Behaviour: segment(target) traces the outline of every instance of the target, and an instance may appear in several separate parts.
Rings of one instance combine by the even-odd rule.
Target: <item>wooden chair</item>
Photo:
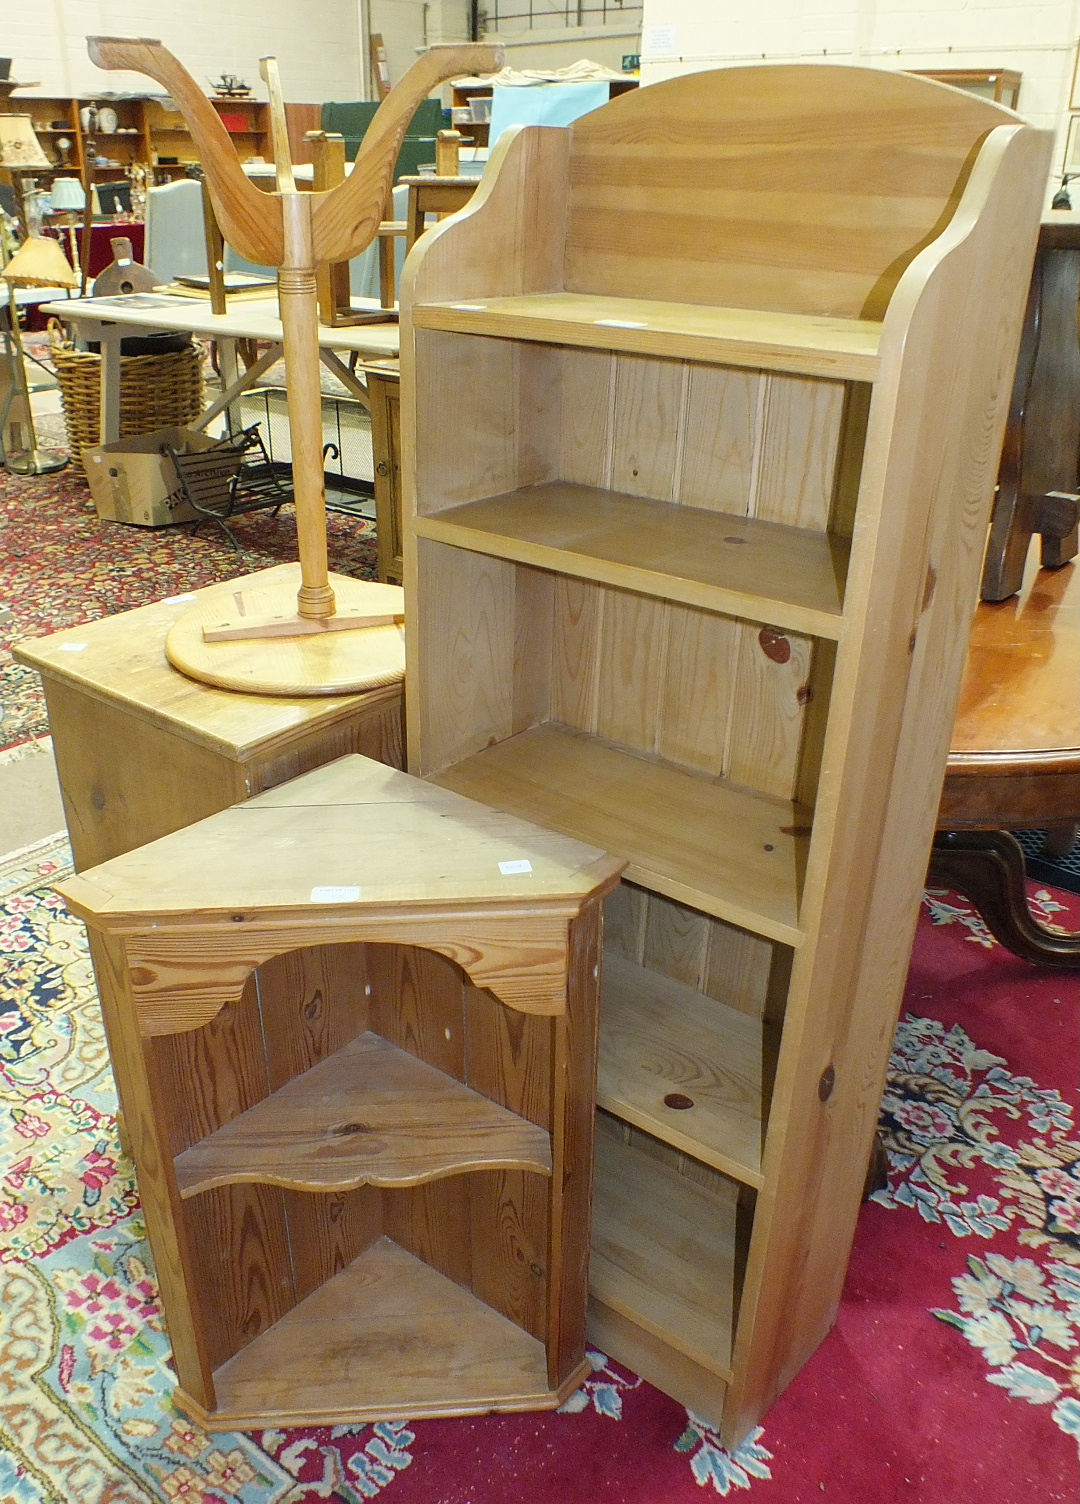
[[[1020,591],[1032,536],[1040,535],[1041,562],[1044,568],[1057,569],[1075,557],[1080,547],[1080,425],[1076,422],[1080,395],[1080,340],[1076,323],[1080,295],[1080,225],[1056,221],[1051,214],[1041,228],[1005,437],[981,586],[983,602],[1001,602]]]

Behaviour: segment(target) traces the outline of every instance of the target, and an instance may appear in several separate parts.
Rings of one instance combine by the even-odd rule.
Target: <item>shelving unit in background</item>
[[[102,179],[123,174],[135,162],[153,168],[163,177],[180,176],[199,158],[180,112],[170,109],[162,96],[137,96],[117,98],[100,95],[66,98],[29,95],[12,101],[20,113],[30,114],[46,154],[57,158],[49,172],[42,170],[43,177],[58,173],[81,176],[91,147],[119,165],[89,168],[93,176]],[[211,103],[225,121],[241,159],[256,155],[273,162],[268,104],[260,100],[211,98]],[[85,130],[79,112],[88,105],[98,109],[111,108],[117,115],[118,131]],[[73,142],[67,165],[60,162],[56,143],[63,136]],[[176,163],[160,162],[160,157],[177,157]],[[312,106],[290,106],[294,109],[310,111]]]
[[[524,130],[497,145],[484,197],[417,245],[401,314],[409,767],[433,782],[626,857],[625,881],[606,905],[592,1282],[592,1340],[740,1442],[827,1332],[840,1296],[929,852],[999,453],[1045,177],[1050,141],[994,105],[901,73],[815,65],[702,72],[627,95],[565,130]]]

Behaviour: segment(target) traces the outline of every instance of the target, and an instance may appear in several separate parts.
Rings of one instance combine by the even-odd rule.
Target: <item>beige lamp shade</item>
[[[79,284],[79,277],[73,270],[59,242],[50,238],[32,237],[26,240],[0,273],[0,277],[15,286],[63,287],[74,288]]]
[[[6,168],[47,169],[52,166],[33,130],[31,116],[0,114],[0,165]]]

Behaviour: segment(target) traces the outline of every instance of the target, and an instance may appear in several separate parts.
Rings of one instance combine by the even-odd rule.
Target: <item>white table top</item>
[[[44,305],[43,311],[79,325],[82,336],[94,341],[136,330],[183,331],[214,339],[250,338],[281,344],[283,335],[276,297],[233,300],[225,314],[213,314],[208,300],[184,298],[155,292],[116,297],[61,300]],[[396,357],[399,352],[399,329],[396,323],[359,325],[335,330],[319,325],[319,346],[333,350],[358,351],[371,356]],[[353,307],[378,307],[376,300],[354,299]]]

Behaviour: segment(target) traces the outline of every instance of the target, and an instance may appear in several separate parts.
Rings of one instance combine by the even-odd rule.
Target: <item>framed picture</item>
[[[1073,113],[1069,118],[1063,164],[1063,172],[1067,174],[1080,173],[1080,114]]]

